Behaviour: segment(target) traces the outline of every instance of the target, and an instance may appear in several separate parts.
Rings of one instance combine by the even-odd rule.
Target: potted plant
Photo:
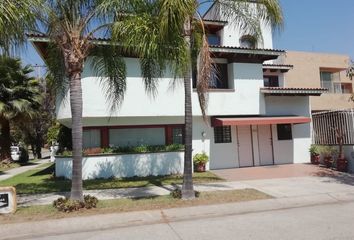
[[[209,160],[209,159],[208,155],[204,152],[203,153],[199,153],[195,155],[194,155],[193,159],[194,169],[195,172],[205,172],[206,170],[206,164]]]
[[[311,163],[317,165],[320,163],[320,150],[318,145],[311,145],[310,149],[309,149],[311,156]]]
[[[333,163],[333,156],[332,156],[335,150],[333,147],[329,146],[325,146],[322,148],[322,152],[324,157],[324,165],[328,168],[332,167]]]
[[[342,132],[338,129],[336,129],[336,134],[337,140],[339,147],[339,151],[338,158],[336,162],[336,167],[337,171],[346,172],[348,171],[348,162],[345,158],[343,151],[344,136]]]

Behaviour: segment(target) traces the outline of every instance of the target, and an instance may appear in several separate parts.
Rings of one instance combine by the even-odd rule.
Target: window
[[[172,143],[175,144],[183,144],[183,131],[182,127],[175,127],[173,128],[172,129]]]
[[[333,83],[334,89],[334,93],[343,94],[347,94],[352,93],[352,84],[350,83]]]
[[[165,128],[127,128],[123,129],[117,128],[119,129],[109,129],[109,144],[116,147],[121,146],[131,146],[152,145],[165,145]]]
[[[320,75],[321,85],[322,88],[327,88],[329,93],[344,93],[348,90],[345,85],[345,83],[340,83],[340,72],[334,72],[324,71],[320,71]]]
[[[240,47],[247,48],[256,48],[256,41],[255,37],[254,37],[250,35],[245,35],[241,37],[239,41],[240,45]]]
[[[228,71],[227,64],[215,64],[215,70],[212,74],[210,84],[209,82],[209,87],[212,89],[227,89],[228,87]]]
[[[207,37],[209,45],[220,45],[220,37],[216,34],[208,34]]]
[[[277,126],[277,130],[278,140],[292,140],[292,125],[290,124],[278,124]]]
[[[323,88],[327,88],[331,94],[334,90],[334,88],[332,80],[332,73],[330,72],[320,72],[321,82],[321,87]]]
[[[221,127],[215,127],[214,130],[214,139],[215,143],[230,143],[232,142],[231,133],[231,126],[223,126]]]
[[[84,149],[91,148],[101,147],[101,133],[99,129],[90,129],[88,130],[84,130],[83,133],[83,147]]]
[[[278,76],[264,76],[264,87],[279,87],[279,81]]]
[[[228,80],[229,82],[228,75],[228,66],[227,64],[217,63],[218,64],[214,64],[215,69],[212,73],[211,79],[209,84],[209,88],[212,89],[229,89],[228,86],[229,88]],[[195,65],[192,70],[192,74],[193,86],[194,90],[197,86],[197,69]]]

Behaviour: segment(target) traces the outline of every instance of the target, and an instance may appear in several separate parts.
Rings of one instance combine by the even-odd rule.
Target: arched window
[[[249,48],[256,48],[256,40],[254,36],[249,35],[245,35],[241,37],[239,41],[240,41],[240,47]]]

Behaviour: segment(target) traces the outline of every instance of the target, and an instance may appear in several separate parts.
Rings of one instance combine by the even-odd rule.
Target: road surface
[[[142,225],[111,229],[107,229],[100,231],[91,231],[81,232],[51,236],[44,236],[31,239],[61,240],[78,239],[127,239],[132,240],[136,239],[173,240],[188,239],[192,240],[201,239],[210,239],[225,240],[234,239],[241,240],[245,239],[270,240],[276,239],[283,240],[314,240],[329,239],[333,240],[342,239],[354,240],[354,202],[346,202],[348,203],[324,204],[325,205],[267,211],[236,215],[228,215],[199,219],[191,219],[174,222],[165,221],[164,223],[160,223],[148,225]]]

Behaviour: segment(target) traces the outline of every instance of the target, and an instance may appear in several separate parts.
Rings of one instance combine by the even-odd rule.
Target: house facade
[[[286,51],[273,49],[272,30],[263,26],[263,42],[256,43],[249,35],[241,35],[236,26],[232,23],[211,17],[212,8],[204,17],[204,22],[209,34],[210,47],[218,73],[218,80],[211,81],[208,96],[209,102],[207,111],[208,121],[203,120],[195,88],[195,77],[191,78],[193,82],[192,96],[193,110],[193,155],[204,152],[211,158],[206,169],[220,169],[310,162],[309,150],[311,142],[311,115],[310,96],[320,96],[325,90],[319,87],[301,88],[289,88],[286,84],[286,74],[291,70],[292,66],[272,62],[284,55]],[[127,66],[127,89],[123,103],[117,111],[112,113],[106,100],[105,93],[98,78],[86,63],[82,77],[83,103],[84,148],[179,144],[183,144],[184,120],[184,100],[183,79],[174,80],[172,75],[167,70],[159,81],[158,93],[154,98],[145,92],[138,59],[127,57],[125,61]],[[84,158],[83,174],[84,178],[103,177],[121,177],[155,175],[164,175],[183,172],[183,152],[169,154],[140,154],[134,155]],[[56,116],[59,122],[71,128],[71,113],[68,93],[65,98],[57,97]],[[56,163],[58,176],[70,177],[71,158],[57,158]],[[38,50],[45,48],[45,38],[40,36],[32,36],[31,39]],[[171,87],[172,82],[176,83]]]
[[[293,69],[287,74],[286,87],[305,87],[316,88],[320,87],[329,89],[328,91],[320,96],[311,96],[311,107],[313,112],[318,112],[330,110],[341,110],[354,108],[354,102],[348,100],[353,93],[353,85],[351,80],[346,75],[346,70],[348,69],[350,62],[349,56],[336,54],[305,52],[288,51],[287,54],[278,60],[283,63],[293,65]]]

